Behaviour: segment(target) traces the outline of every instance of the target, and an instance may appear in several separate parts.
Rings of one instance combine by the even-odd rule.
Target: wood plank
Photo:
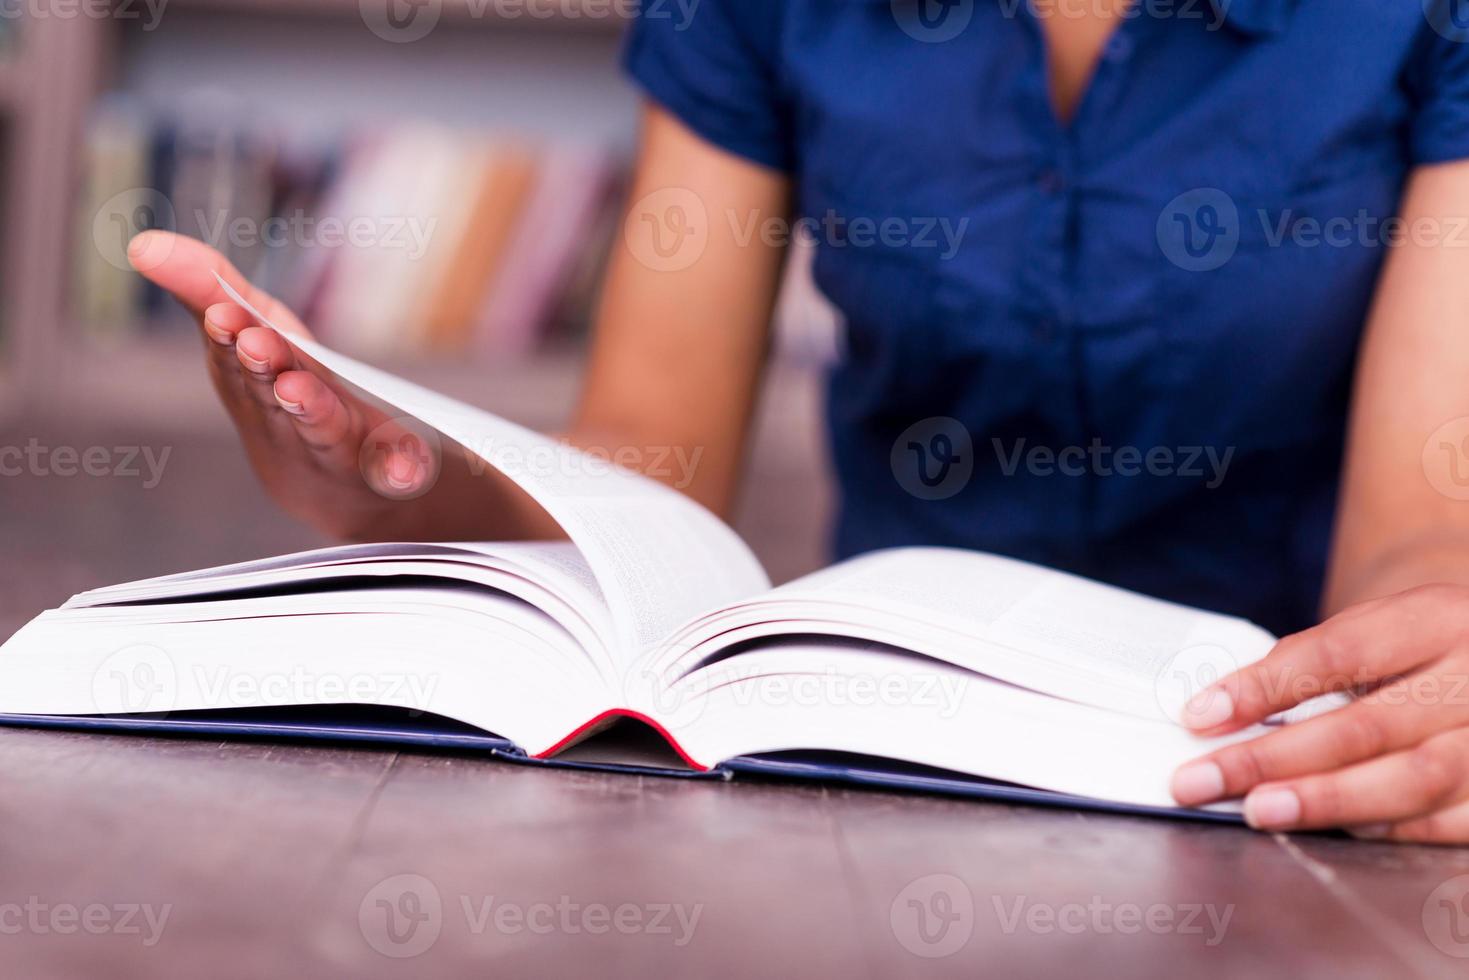
[[[1394,949],[1368,932],[1271,838],[1240,828],[1040,809],[969,805],[963,802],[853,793],[836,794],[835,824],[861,890],[868,961],[883,976],[923,975],[934,961],[949,975],[982,964],[996,977],[1092,976],[1103,962],[1108,975],[1135,977],[1299,977],[1303,976],[1376,977],[1404,975],[1405,965]],[[952,909],[947,933],[938,928],[944,908]]]
[[[1283,839],[1294,856],[1343,906],[1351,910],[1362,925],[1392,947],[1417,975],[1461,978],[1469,973],[1469,848],[1422,847],[1352,840],[1347,838],[1302,835]]]
[[[1370,912],[1347,907],[1275,839],[1236,829],[973,803],[916,795],[759,782],[711,783],[537,769],[459,755],[16,731],[0,732],[0,909],[35,897],[43,912],[67,906],[144,904],[168,915],[156,944],[143,932],[63,935],[46,925],[8,936],[0,951],[8,975],[209,976],[339,973],[366,977],[473,973],[624,976],[672,975],[1061,976],[1107,972],[1136,977],[1358,977],[1451,975],[1405,961]],[[1398,849],[1401,870],[1431,881],[1429,850]]]
[[[271,976],[302,957],[290,947],[313,884],[325,877],[392,758],[391,753],[356,753],[254,744],[90,736],[8,730],[0,733],[0,864],[6,871],[0,889],[0,924],[9,932],[0,943],[0,968],[7,977],[86,976]],[[80,929],[63,916],[98,905],[107,910],[102,929]]]

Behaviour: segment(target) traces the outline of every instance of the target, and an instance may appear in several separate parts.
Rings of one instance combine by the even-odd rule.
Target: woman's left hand
[[[1343,827],[1359,837],[1435,843],[1469,843],[1469,586],[1428,585],[1349,608],[1316,627],[1282,639],[1264,660],[1230,675],[1194,697],[1184,714],[1199,735],[1220,735],[1235,731],[1329,691],[1363,692],[1349,705],[1212,753],[1182,767],[1173,775],[1172,792],[1179,803],[1189,806],[1244,796],[1246,821],[1259,830],[1283,830]]]

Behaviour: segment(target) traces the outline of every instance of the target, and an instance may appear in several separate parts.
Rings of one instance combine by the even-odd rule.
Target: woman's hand
[[[297,318],[277,300],[250,285],[221,254],[200,241],[161,231],[148,231],[131,241],[128,256],[135,268],[186,306],[200,322],[210,377],[237,430],[252,465],[268,492],[286,511],[334,537],[357,540],[487,540],[559,537],[562,533],[538,505],[490,466],[472,465],[467,456],[420,423],[358,397],[318,365],[299,355],[276,330],[257,326],[249,313],[228,299],[215,278],[216,272],[240,292],[243,298],[289,335],[311,336]]]
[[[647,109],[630,205],[605,284],[581,403],[565,439],[604,458],[646,460],[652,477],[665,479],[715,512],[728,515],[733,503],[768,341],[771,315],[783,265],[784,249],[763,240],[744,241],[731,222],[706,220],[708,215],[737,214],[758,221],[785,218],[789,209],[789,178],[714,147],[660,108]],[[365,540],[450,541],[560,538],[564,533],[535,502],[497,471],[447,443],[434,455],[411,420],[396,420],[347,391],[268,328],[256,327],[246,312],[230,301],[213,277],[216,271],[284,332],[309,336],[299,320],[277,300],[254,289],[215,251],[200,241],[152,230],[136,237],[128,252],[134,268],[177,298],[199,321],[211,377],[262,482],[283,508],[333,536]],[[672,270],[663,266],[651,236],[692,197],[709,226]],[[671,449],[701,460],[694,474],[674,473],[662,464]]]
[[[392,536],[396,527],[415,524],[405,502],[422,496],[439,480],[440,460],[426,436],[334,386],[331,377],[298,358],[290,345],[277,332],[257,325],[246,311],[228,300],[213,277],[216,270],[284,331],[310,337],[302,323],[277,300],[250,286],[217,251],[196,240],[159,230],[138,235],[129,246],[129,259],[141,273],[177,298],[198,320],[205,341],[207,366],[215,389],[234,422],[255,471],[269,492],[287,511],[334,536],[352,538]]]
[[[1311,629],[1283,639],[1264,660],[1229,676],[1197,695],[1184,712],[1199,735],[1217,735],[1235,731],[1329,691],[1363,692],[1351,704],[1249,741],[1230,746],[1179,768],[1171,788],[1178,802],[1189,806],[1244,796],[1246,819],[1256,829],[1279,830],[1343,827],[1360,837],[1436,843],[1469,843],[1469,586],[1429,585],[1354,606]]]

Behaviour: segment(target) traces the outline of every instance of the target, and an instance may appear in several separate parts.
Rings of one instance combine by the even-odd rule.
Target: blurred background
[[[283,297],[331,346],[540,429],[561,425],[573,406],[602,268],[622,237],[620,217],[636,130],[638,95],[619,73],[618,57],[629,4],[623,0],[0,0],[0,530],[8,588],[0,591],[0,630],[6,631],[78,590],[122,580],[326,544],[275,510],[257,487],[205,379],[196,327],[173,304],[128,269],[124,245],[139,230],[163,227],[202,238],[226,253],[249,278]],[[810,282],[808,252],[795,248],[777,319],[778,337],[737,525],[779,581],[823,565],[830,498],[819,426],[819,379],[835,345],[835,319]]]

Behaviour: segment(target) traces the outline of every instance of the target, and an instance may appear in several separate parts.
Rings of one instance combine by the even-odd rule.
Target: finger
[[[235,345],[235,354],[247,391],[261,405],[273,411],[280,408],[274,394],[274,384],[280,373],[296,368],[294,351],[282,336],[269,328],[250,326],[238,332]]]
[[[206,341],[206,356],[212,377],[216,385],[222,391],[235,395],[244,393],[243,380],[240,375],[240,367],[235,348],[237,333],[253,324],[253,320],[247,312],[230,302],[209,306],[200,322]]]
[[[1352,835],[1362,839],[1433,844],[1469,844],[1469,802],[1456,804],[1425,816],[1397,823],[1386,823],[1349,828]]]
[[[201,322],[206,338],[216,346],[228,350],[234,347],[237,334],[243,329],[255,325],[254,320],[244,309],[231,302],[224,302],[211,305],[205,310]]]
[[[216,272],[227,280],[247,300],[283,330],[310,336],[298,319],[276,299],[248,282],[223,255],[203,242],[170,232],[152,229],[135,236],[129,244],[128,256],[133,268],[169,293],[198,317],[212,305],[229,301],[229,297],[214,278]]]
[[[209,306],[202,323],[206,341],[206,361],[212,381],[220,395],[222,403],[241,432],[268,432],[273,440],[290,435],[290,425],[275,405],[263,402],[259,396],[259,383],[247,379],[248,375],[242,368],[235,342],[239,332],[253,325],[253,318],[233,303]],[[245,443],[255,451],[260,450],[248,436]]]
[[[360,441],[359,424],[349,406],[322,380],[307,371],[288,371],[279,375],[274,384],[274,395],[279,406],[292,418],[297,433],[304,443],[334,465],[356,468]]]
[[[1281,830],[1368,826],[1381,823],[1398,823],[1423,817],[1469,798],[1469,731],[1460,730],[1428,739],[1417,746],[1326,774],[1259,786],[1245,798],[1245,820],[1256,829]]]
[[[1175,774],[1172,786],[1178,803],[1188,806],[1239,797],[1263,783],[1328,771],[1416,745],[1439,732],[1469,725],[1469,692],[1457,692],[1449,679],[1436,673],[1422,672],[1385,685],[1348,706],[1252,740],[1231,745],[1181,767]]]
[[[1196,695],[1184,709],[1183,718],[1193,730],[1210,734],[1231,732],[1329,692],[1353,690],[1401,675],[1442,653],[1456,638],[1460,594],[1446,596],[1440,587],[1426,587],[1356,606],[1318,626],[1282,639],[1265,659],[1232,674]]]

